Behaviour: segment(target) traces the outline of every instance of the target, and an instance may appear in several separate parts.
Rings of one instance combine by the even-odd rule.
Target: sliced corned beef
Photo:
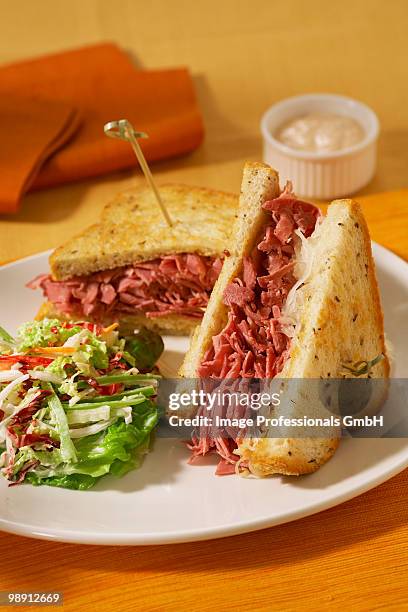
[[[281,312],[289,292],[296,282],[293,271],[295,263],[295,245],[300,239],[294,232],[299,229],[307,238],[313,233],[320,212],[314,205],[296,199],[289,183],[280,197],[264,203],[263,208],[271,215],[257,246],[250,257],[244,258],[241,278],[234,279],[225,289],[223,299],[225,305],[229,307],[227,324],[221,332],[215,337],[198,370],[198,376],[203,379],[273,378],[281,371],[289,355],[290,339],[283,330],[281,322]],[[194,458],[212,451],[217,452],[222,459],[217,474],[235,471],[226,469],[226,462],[233,466],[239,458],[233,453],[236,443],[229,437],[223,437],[221,432],[217,431],[214,437],[201,430],[190,446]]]
[[[112,319],[124,313],[134,314],[143,312],[147,317],[154,318],[170,314],[177,314],[194,318],[201,318],[208,301],[210,293],[222,267],[222,259],[196,254],[175,254],[153,260],[97,273],[84,277],[73,278],[68,281],[56,281],[49,275],[41,275],[28,284],[31,289],[41,288],[45,297],[50,301],[63,313],[76,316],[91,316],[96,320],[101,319],[108,314]]]

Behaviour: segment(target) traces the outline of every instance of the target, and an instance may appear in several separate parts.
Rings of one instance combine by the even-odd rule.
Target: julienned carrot
[[[103,333],[107,333],[114,330],[118,328],[119,324],[117,322],[113,323],[104,329],[103,327]]]
[[[52,347],[38,347],[30,349],[30,352],[45,354],[49,354],[70,355],[74,354],[78,350],[74,347],[60,346],[55,347],[51,346]]]

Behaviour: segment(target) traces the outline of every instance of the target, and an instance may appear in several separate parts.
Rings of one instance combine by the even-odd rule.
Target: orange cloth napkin
[[[185,69],[177,69],[146,71],[136,69],[126,54],[113,44],[102,44],[28,61],[0,68],[0,162],[2,170],[0,185],[0,213],[11,213],[17,210],[20,197],[28,188],[37,189],[137,166],[137,161],[129,144],[104,136],[103,127],[106,122],[123,118],[129,119],[136,129],[148,133],[149,139],[139,140],[146,158],[152,161],[187,153],[199,146],[203,137],[203,125],[189,72]]]

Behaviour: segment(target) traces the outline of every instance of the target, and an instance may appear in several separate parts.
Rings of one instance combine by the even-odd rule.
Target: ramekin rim
[[[309,94],[303,94],[282,99],[269,107],[262,116],[260,124],[263,139],[288,157],[309,160],[327,160],[340,158],[350,156],[363,150],[376,141],[379,134],[379,120],[375,112],[367,105],[360,101],[350,97],[337,94],[325,93],[313,93]],[[323,99],[323,98],[335,100],[356,105],[368,116],[372,124],[371,129],[367,131],[365,137],[359,142],[349,147],[332,152],[310,152],[292,148],[282,143],[274,137],[268,127],[267,123],[271,112],[276,111],[277,107],[282,107],[292,102],[297,101],[316,99]]]

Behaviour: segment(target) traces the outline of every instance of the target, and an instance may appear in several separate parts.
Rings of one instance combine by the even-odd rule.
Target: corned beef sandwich
[[[51,273],[42,274],[28,284],[31,289],[41,288],[47,300],[38,313],[38,318],[83,319],[107,324],[119,320],[123,334],[143,326],[172,334],[188,334],[201,319],[215,282],[220,272],[236,214],[237,198],[231,194],[207,189],[168,184],[160,187],[160,192],[173,222],[172,229],[167,226],[149,188],[135,189],[118,195],[114,201],[105,207],[100,223],[92,226],[54,251],[50,258]]]
[[[241,379],[273,379],[295,380],[281,406],[270,408],[274,416],[298,417],[320,413],[319,398],[305,381],[356,376],[388,379],[389,365],[385,350],[382,314],[368,230],[359,205],[351,200],[339,200],[330,204],[326,217],[313,205],[294,196],[290,183],[280,192],[278,175],[270,166],[251,162],[245,166],[237,221],[230,247],[231,255],[226,258],[200,326],[196,330],[180,373],[186,379],[210,380],[214,390],[214,378],[220,384]],[[245,471],[259,476],[274,474],[299,475],[315,471],[333,455],[338,445],[337,432],[329,437],[253,438],[218,434],[210,437],[204,428],[195,435],[190,446],[192,464],[209,452],[216,452],[220,457],[217,474]],[[370,411],[377,411],[385,398],[385,389],[371,399]],[[198,414],[205,414],[206,407],[201,405]]]

